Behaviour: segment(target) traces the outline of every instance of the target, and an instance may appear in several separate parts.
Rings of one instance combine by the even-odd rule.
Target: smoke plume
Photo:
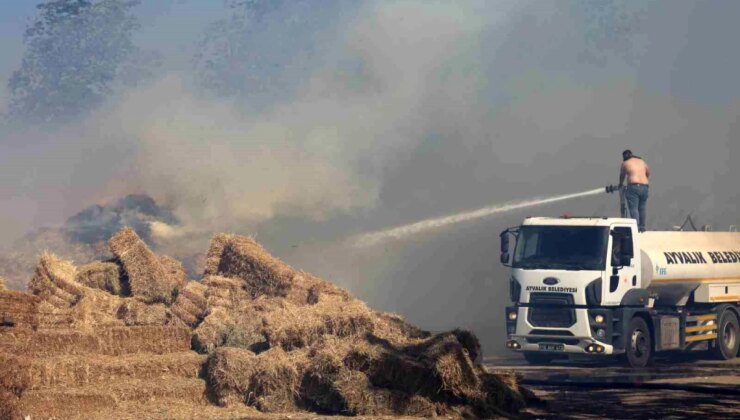
[[[508,298],[506,273],[497,263],[498,232],[530,214],[513,213],[374,249],[347,249],[345,240],[350,236],[504,202],[561,194],[616,183],[621,150],[629,148],[646,159],[653,169],[648,221],[651,229],[670,228],[692,211],[699,224],[710,223],[718,229],[737,223],[737,170],[730,155],[737,151],[740,110],[740,59],[733,53],[740,30],[731,19],[740,12],[733,2],[680,2],[669,6],[648,2],[602,2],[600,8],[583,1],[403,1],[349,2],[339,11],[307,6],[305,32],[321,31],[320,36],[297,37],[293,42],[314,42],[309,53],[274,61],[289,64],[277,70],[271,58],[282,53],[270,40],[296,19],[287,2],[256,25],[261,70],[273,68],[288,80],[284,89],[271,77],[268,91],[255,92],[255,103],[208,96],[196,87],[188,55],[196,46],[184,47],[179,39],[192,39],[192,29],[210,23],[193,17],[198,2],[170,3],[160,19],[145,19],[140,42],[158,46],[166,60],[161,72],[149,83],[122,90],[85,119],[51,130],[24,128],[2,133],[3,152],[0,156],[0,228],[4,245],[41,225],[57,225],[90,204],[114,202],[127,194],[146,194],[173,212],[172,222],[157,220],[150,224],[152,239],[167,252],[182,256],[203,251],[214,231],[250,232],[288,262],[336,281],[379,308],[398,312],[430,330],[460,326],[474,329],[489,349],[498,349],[503,337],[503,310]],[[531,215],[617,215],[618,202],[606,194],[534,209]],[[157,22],[168,22],[168,38],[163,40]],[[221,12],[210,9],[209,19]]]

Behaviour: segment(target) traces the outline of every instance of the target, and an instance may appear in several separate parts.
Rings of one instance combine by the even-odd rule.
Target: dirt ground
[[[628,419],[740,418],[740,359],[725,362],[705,360],[700,357],[675,357],[668,359],[657,359],[654,367],[638,370],[625,367],[613,360],[596,363],[588,361],[563,361],[547,366],[529,366],[517,354],[507,357],[486,359],[487,366],[494,370],[512,370],[521,374],[524,382],[541,401],[531,405],[523,417],[531,419],[595,419],[599,418]]]

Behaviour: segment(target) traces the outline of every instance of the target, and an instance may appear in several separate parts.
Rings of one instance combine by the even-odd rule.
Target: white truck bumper
[[[613,346],[592,336],[587,309],[575,309],[576,321],[573,325],[567,328],[551,328],[532,325],[528,320],[528,307],[518,307],[517,312],[516,331],[508,336],[507,347],[515,351],[538,352],[554,354],[567,354],[610,355],[616,354]],[[517,345],[512,347],[511,343],[516,341]],[[599,346],[601,351],[596,351]]]

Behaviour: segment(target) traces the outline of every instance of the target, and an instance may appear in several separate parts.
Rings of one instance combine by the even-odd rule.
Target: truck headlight
[[[517,312],[509,312],[508,315],[508,320],[513,321],[515,321],[517,318]]]
[[[605,318],[604,315],[598,314],[594,316],[594,319],[595,323],[599,324],[603,324],[605,322]]]

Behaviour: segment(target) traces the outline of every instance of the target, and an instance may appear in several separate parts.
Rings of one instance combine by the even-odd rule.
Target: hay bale
[[[192,341],[194,350],[203,353],[209,353],[223,345],[229,332],[233,330],[235,323],[234,318],[226,309],[217,307],[211,309],[204,319],[193,332]]]
[[[210,276],[205,279],[203,283],[206,287],[204,294],[208,308],[222,307],[225,308],[234,308],[237,302],[246,300],[251,298],[243,291],[242,282],[238,280],[219,276]]]
[[[36,296],[27,293],[11,291],[0,291],[0,327],[27,328],[37,328],[39,323],[38,314],[38,306],[41,300]]]
[[[188,282],[187,273],[182,263],[178,260],[169,256],[159,256],[159,262],[163,267],[167,278],[167,282],[179,293],[185,286]]]
[[[285,297],[290,289],[292,280],[297,272],[286,264],[270,255],[267,251],[252,238],[235,235],[221,235],[214,238],[209,253],[209,257],[213,256],[213,262],[210,257],[207,263],[208,273],[212,272],[218,250],[221,249],[220,258],[217,267],[217,274],[225,277],[238,278],[244,281],[247,291],[253,298],[260,295],[277,296]]]
[[[125,299],[118,308],[115,316],[127,326],[164,325],[165,325],[170,318],[165,304],[155,304],[149,305],[134,299]]]
[[[119,296],[125,296],[124,289],[121,280],[121,267],[117,264],[113,262],[95,262],[81,266],[78,268],[75,280],[79,283],[85,286],[105,291],[111,294]]]
[[[57,387],[62,388],[79,387],[93,384],[110,383],[114,377],[119,384],[129,380],[148,380],[156,383],[157,380],[173,378],[198,378],[206,357],[193,352],[178,352],[159,355],[143,354],[133,354],[118,356],[93,355],[75,356],[64,355],[42,358],[27,359],[19,370],[26,381],[23,390],[39,390]]]
[[[250,383],[257,357],[254,353],[243,349],[227,347],[220,347],[214,351],[208,360],[207,367],[208,382],[211,390],[215,396],[219,405],[226,407],[241,403],[245,403],[245,395]]]
[[[70,262],[61,259],[49,253],[45,253],[41,257],[35,271],[34,275],[28,285],[28,288],[30,292],[44,299],[55,296],[63,301],[69,306],[77,302],[84,292],[80,284],[75,281],[76,269]]]
[[[126,274],[132,296],[137,297],[147,303],[161,303],[170,304],[173,300],[173,291],[176,286],[157,257],[138,236],[132,228],[124,228],[110,239],[109,244],[110,250],[122,264]]]
[[[187,299],[195,305],[198,309],[203,311],[207,309],[207,301],[205,297],[206,290],[206,286],[202,283],[197,281],[189,281],[181,291],[178,297],[182,296]]]
[[[5,352],[32,357],[44,357],[58,355],[77,355],[98,354],[115,356],[124,354],[145,353],[159,354],[189,351],[191,343],[191,331],[187,328],[182,328],[167,326],[136,326],[134,327],[102,327],[94,330],[56,329],[32,331],[28,330],[19,330],[0,334],[0,346]]]
[[[0,278],[0,291],[6,291],[7,289],[5,281],[3,277],[1,275]]]
[[[219,233],[212,238],[206,257],[204,272],[203,276],[206,277],[219,274],[219,267],[223,251],[227,243],[234,235]]]
[[[252,376],[245,394],[247,404],[256,407],[259,411],[276,413],[293,412],[302,409],[303,405],[299,398],[299,392],[300,381],[307,362],[306,358],[307,352],[297,351],[288,353],[279,348],[273,348],[259,355],[253,369]]]
[[[305,352],[286,353],[281,349],[272,349],[258,356],[247,350],[229,347],[220,347],[209,358],[207,370],[208,380],[220,406],[229,406],[239,403],[245,403],[265,412],[287,412],[296,411],[301,408],[298,398],[298,388],[305,359]]]
[[[10,419],[8,420],[23,419],[19,405],[19,400],[18,396],[10,392],[0,389],[0,419]]]
[[[265,333],[271,347],[279,346],[287,350],[309,346],[319,340],[325,335],[331,335],[339,337],[356,336],[362,335],[373,330],[373,319],[372,314],[365,304],[357,300],[346,301],[340,297],[334,297],[331,299],[327,298],[314,305],[306,306],[297,306],[287,303],[282,307],[270,312],[265,315]]]
[[[467,353],[453,333],[437,334],[420,345],[409,346],[401,349],[386,349],[378,359],[365,359],[362,368],[374,385],[387,388],[396,389],[412,394],[419,394],[435,401],[446,401],[463,399],[473,396],[477,396],[480,390],[481,382],[476,369]],[[362,360],[361,355],[355,355],[355,359]]]

